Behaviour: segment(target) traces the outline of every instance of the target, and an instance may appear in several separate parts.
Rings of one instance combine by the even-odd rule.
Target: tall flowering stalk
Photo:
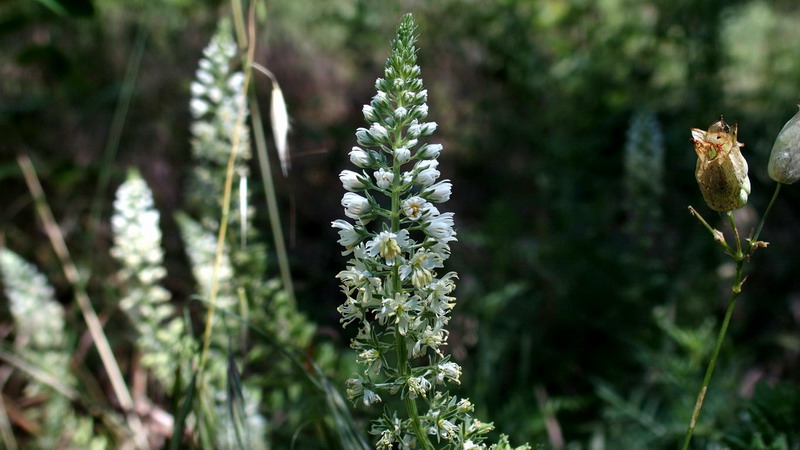
[[[54,290],[45,277],[37,268],[7,248],[0,248],[0,274],[14,323],[15,349],[17,353],[36,367],[40,376],[26,385],[25,393],[28,398],[39,398],[25,411],[27,418],[41,425],[35,441],[38,448],[54,448],[58,447],[104,449],[109,447],[108,438],[93,431],[93,418],[76,414],[70,402],[76,395],[73,389],[76,381],[69,368],[72,346],[68,342],[64,308],[55,298]]]
[[[350,160],[359,170],[343,170],[340,179],[346,192],[341,202],[348,220],[335,220],[331,225],[338,230],[345,255],[351,255],[347,269],[338,274],[346,300],[338,309],[344,326],[355,323],[360,327],[350,346],[357,351],[364,371],[346,381],[349,400],[369,406],[382,401],[382,396],[399,396],[405,404],[405,414],[387,411],[373,425],[371,433],[378,436],[377,448],[486,448],[482,441],[494,425],[470,417],[474,407],[469,400],[456,398],[447,391],[447,385],[459,382],[461,367],[441,351],[449,336],[446,329],[455,300],[452,294],[457,276],[455,272],[439,273],[450,253],[449,243],[456,240],[452,212],[440,212],[436,205],[450,200],[452,184],[449,180],[439,181],[438,157],[443,148],[440,144],[423,142],[436,131],[437,123],[424,121],[428,114],[427,97],[416,62],[415,25],[411,15],[406,15],[400,23],[385,69],[385,77],[376,81],[377,94],[362,110],[370,128],[359,128],[356,133],[358,145],[350,153]],[[509,445],[504,441],[497,448]]]
[[[117,191],[111,223],[115,242],[110,252],[121,264],[118,276],[124,293],[119,305],[126,313],[138,332],[137,345],[142,352],[142,364],[151,370],[156,378],[169,390],[175,382],[175,374],[187,366],[181,363],[190,358],[193,350],[186,336],[183,322],[170,302],[170,293],[158,283],[167,274],[163,265],[164,253],[161,247],[160,214],[155,208],[152,193],[143,178],[137,172],[131,172],[126,180]]]

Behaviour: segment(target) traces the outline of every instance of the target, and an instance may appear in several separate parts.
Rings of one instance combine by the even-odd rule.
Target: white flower
[[[191,83],[190,88],[193,97],[199,97],[205,94],[206,92],[206,88],[203,84],[196,81],[195,81]]]
[[[443,383],[447,380],[450,380],[460,385],[461,367],[457,363],[453,362],[446,362],[438,365],[437,370],[436,380],[439,384]]]
[[[353,225],[346,221],[341,219],[338,219],[332,222],[332,227],[340,229],[338,231],[340,238],[338,243],[348,250],[346,254],[348,254],[352,251],[352,247],[361,241],[362,237],[360,233],[356,231]]]
[[[434,217],[431,220],[424,228],[426,234],[436,240],[442,242],[447,242],[456,240],[455,236],[456,234],[453,228],[454,224],[453,217],[453,213],[447,212]]]
[[[363,402],[365,406],[370,406],[373,404],[381,402],[381,397],[373,391],[368,389],[364,389],[363,394]]]
[[[350,160],[353,164],[360,168],[366,168],[370,167],[370,158],[367,152],[360,148],[354,146],[349,154]]]
[[[204,101],[197,98],[193,98],[190,102],[190,110],[192,114],[195,118],[199,118],[204,115],[208,112],[210,108],[208,104]]]
[[[407,115],[408,114],[408,110],[404,107],[398,107],[394,112],[394,114],[395,118],[400,120],[404,119]]]
[[[355,219],[362,219],[371,209],[369,202],[366,198],[354,193],[349,192],[344,194],[341,203],[345,210],[345,215],[350,218]]]
[[[448,420],[441,419],[437,422],[438,434],[440,438],[447,440],[452,440],[458,433],[458,426],[457,426]]]
[[[420,136],[421,130],[421,126],[415,118],[409,126],[407,132],[409,137],[415,138]]]
[[[235,92],[241,92],[244,84],[245,77],[242,72],[236,72],[231,74],[227,82],[227,85],[229,89]]]
[[[435,122],[425,122],[427,123],[422,123],[420,127],[420,135],[423,136],[429,136],[434,133],[437,127],[437,123]]]
[[[357,129],[356,134],[356,139],[359,145],[362,145],[366,147],[372,146],[377,144],[376,140],[372,136],[367,129],[362,127]]]
[[[213,75],[206,70],[200,69],[196,71],[196,79],[201,83],[205,85],[210,85],[214,83],[215,79]]]
[[[394,157],[397,162],[401,164],[404,164],[410,160],[411,153],[409,149],[405,147],[400,147],[394,150]]]
[[[373,123],[370,127],[369,131],[369,135],[377,142],[381,142],[387,140],[389,136],[388,130],[382,125],[378,123]]]
[[[427,117],[428,113],[428,106],[427,104],[423,104],[415,108],[416,113],[418,117],[423,118]]]
[[[364,316],[362,310],[359,306],[356,300],[351,297],[347,297],[349,298],[341,305],[336,309],[343,317],[339,320],[342,324],[343,328],[350,324],[355,320],[361,320]]]
[[[483,448],[483,446],[479,446],[476,444],[471,440],[468,440],[464,442],[462,450],[477,450]]]
[[[377,441],[376,446],[377,449],[381,450],[385,449],[388,450],[392,449],[392,445],[394,442],[394,437],[393,433],[389,430],[384,430],[381,434],[381,438]]]
[[[425,327],[419,334],[411,350],[412,357],[423,356],[428,347],[441,356],[441,352],[437,349],[444,344],[447,338],[447,332],[442,327],[445,325],[439,321],[441,323],[436,323],[434,327],[427,325]]]
[[[349,191],[353,191],[363,189],[366,187],[363,182],[362,176],[355,172],[350,170],[344,170],[339,174],[339,178],[345,190]]]
[[[391,186],[394,179],[394,174],[390,171],[380,168],[379,170],[374,172],[374,176],[376,180],[376,185],[382,189],[387,189]]]
[[[426,144],[417,151],[417,157],[424,160],[427,159],[434,159],[438,158],[443,148],[442,144]]]
[[[364,105],[362,109],[362,112],[364,117],[366,121],[371,122],[375,122],[377,119],[377,114],[376,114],[373,106],[369,105]]]
[[[467,430],[469,434],[477,434],[479,435],[488,433],[494,429],[494,425],[491,423],[484,423],[477,419],[473,419]]]
[[[440,175],[440,173],[436,168],[438,165],[438,161],[432,160],[428,161],[422,161],[417,164],[415,170],[419,170],[415,178],[416,183],[424,187],[432,185]]]
[[[452,183],[448,180],[444,180],[431,186],[426,192],[427,199],[433,202],[440,203],[445,202],[449,200],[452,193]]]
[[[457,406],[457,411],[461,413],[466,413],[473,412],[474,410],[474,406],[469,399],[463,398],[458,401]]]
[[[419,303],[419,298],[415,296],[409,296],[407,293],[399,292],[392,298],[384,298],[381,303],[381,308],[376,316],[381,324],[384,324],[391,320],[396,325],[399,333],[404,336],[407,332],[412,319],[412,314],[415,316],[420,312],[422,307]]]
[[[369,368],[366,370],[373,370],[377,373],[379,373],[382,366],[382,360],[380,356],[380,352],[374,348],[370,348],[370,349],[362,351],[358,356],[357,361],[365,365]]]
[[[433,279],[433,274],[432,269],[436,268],[443,267],[441,256],[424,249],[418,249],[408,261],[400,267],[399,272],[402,280],[407,280],[410,274],[412,285],[418,289],[425,287],[431,283]]]
[[[373,96],[372,103],[374,105],[378,104],[387,103],[388,102],[388,98],[386,93],[380,90],[379,89],[375,96]],[[379,82],[382,79],[378,79]]]
[[[209,99],[213,102],[215,103],[219,103],[223,98],[223,94],[222,90],[218,87],[214,86],[209,89],[207,94]]]
[[[370,257],[379,256],[385,260],[387,265],[394,265],[396,259],[401,256],[402,250],[408,246],[408,234],[407,230],[402,230],[396,234],[386,231],[382,232],[367,244],[366,249]]]
[[[363,381],[359,378],[351,378],[346,381],[347,390],[346,388],[346,394],[349,400],[352,401],[363,395],[364,390]]]
[[[426,378],[422,377],[410,377],[407,382],[409,397],[413,399],[419,397],[417,396],[427,397],[427,391],[431,388],[431,384]]]
[[[421,197],[417,196],[413,196],[403,201],[402,206],[403,213],[410,219],[415,221],[420,219],[428,204],[427,200],[426,200]]]

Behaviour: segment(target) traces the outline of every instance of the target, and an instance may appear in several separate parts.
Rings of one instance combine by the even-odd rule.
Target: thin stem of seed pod
[[[702,385],[698,394],[689,424],[687,428],[682,450],[687,450],[691,441],[697,422],[698,417],[703,405],[710,381],[715,368],[716,362],[727,332],[731,317],[735,307],[736,301],[741,292],[743,277],[743,268],[746,257],[742,250],[740,236],[732,212],[726,212],[735,237],[737,251],[735,254],[731,253],[736,261],[736,268],[734,280],[724,319],[720,328],[710,360],[706,370]]]
[[[730,210],[726,213],[735,238],[736,246],[736,252],[735,257],[738,262],[742,257],[742,249],[740,236],[738,232],[733,214]]]
[[[715,346],[709,363],[707,367],[703,382],[697,397],[692,415],[687,430],[682,448],[682,450],[687,450],[697,423],[698,416],[702,407],[721,347],[725,337],[732,314],[738,297],[741,292],[742,274],[742,268],[744,261],[740,260],[737,264],[735,280],[732,289],[731,295],[729,299],[724,319],[716,340]]]
[[[750,240],[749,244],[748,249],[752,248],[755,244],[759,237],[763,227],[766,219],[770,212],[777,198],[781,188],[782,184],[778,182],[772,197],[769,203],[753,236]]]
[[[691,205],[688,208],[691,214],[698,219],[705,228],[711,233],[714,240],[724,247],[729,254],[733,255],[733,251],[724,238],[724,235],[718,230],[712,228],[699,212],[695,210]]]

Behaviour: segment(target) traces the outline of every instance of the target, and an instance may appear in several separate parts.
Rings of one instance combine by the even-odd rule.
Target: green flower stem
[[[236,159],[239,149],[241,138],[241,131],[245,123],[245,111],[247,104],[247,94],[252,74],[251,63],[254,59],[255,43],[255,30],[251,16],[251,25],[247,51],[246,62],[243,66],[245,76],[241,96],[237,100],[237,114],[234,131],[231,141],[231,148],[226,170],[226,177],[224,183],[220,222],[209,297],[203,336],[203,343],[198,365],[198,384],[202,385],[203,372],[208,357],[213,327],[219,287],[219,276],[227,230],[233,179]]]
[[[393,158],[392,171],[394,175],[391,190],[391,232],[396,233],[400,230],[400,223],[401,205],[400,201],[401,183],[401,165],[397,160]],[[434,448],[427,435],[422,427],[417,406],[416,399],[406,396],[405,401],[406,409],[420,447],[425,450]],[[411,368],[406,350],[405,337],[400,333],[399,328],[395,328],[395,348],[397,357],[398,369],[400,376],[406,379],[411,375]],[[402,292],[402,287],[398,266],[394,265],[392,269],[393,293]]]
[[[780,191],[781,183],[777,183],[776,189],[754,234],[747,244],[745,251],[743,251],[740,236],[732,212],[726,212],[733,231],[736,243],[736,250],[735,254],[725,241],[721,241],[736,262],[736,272],[724,319],[717,337],[714,349],[703,380],[686,433],[682,450],[688,449],[708,388],[730,321],[737,299],[741,292],[743,280],[743,267],[745,262],[754,249],[758,247],[757,241],[766,219],[773,206]],[[712,234],[719,243],[718,231],[711,228],[694,209],[690,207],[692,214],[698,217],[703,224]]]
[[[733,255],[734,253],[731,247],[727,243],[724,238],[724,235],[720,231],[715,229],[711,227],[705,219],[690,205],[688,208],[691,214],[696,217],[707,230],[711,233],[714,240],[724,247],[729,254]]]
[[[770,212],[777,198],[781,188],[782,183],[776,183],[776,187],[773,195],[769,203],[753,236],[750,240],[748,247],[748,250],[752,248],[754,244],[758,239],[766,219]]]
[[[734,256],[738,264],[743,257],[742,252],[741,241],[740,236],[737,229],[734,217],[731,211],[729,211],[726,213],[735,238],[736,246],[736,252]]]
[[[725,337],[732,314],[738,297],[741,292],[743,259],[737,262],[736,275],[731,294],[724,319],[716,340],[715,346],[709,363],[706,371],[702,386],[698,394],[694,409],[685,437],[682,450],[687,450],[689,446],[697,421],[700,411],[702,407],[711,377],[713,373],[720,350]]]

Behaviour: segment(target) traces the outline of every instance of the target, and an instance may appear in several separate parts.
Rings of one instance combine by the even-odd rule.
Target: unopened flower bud
[[[394,150],[394,157],[397,162],[401,164],[404,164],[410,160],[411,153],[409,149],[404,147],[400,147]]]
[[[372,209],[367,199],[357,194],[350,192],[346,192],[343,197],[341,203],[345,210],[345,215],[350,218],[355,219],[361,219]]]
[[[744,145],[737,141],[738,125],[728,126],[721,117],[717,122],[713,123],[707,131],[695,128],[691,129],[692,138],[698,158],[696,166],[696,178],[705,201],[711,209],[722,212],[731,211],[742,207],[746,204],[751,188],[747,173],[749,168],[739,149]]]
[[[450,198],[452,191],[452,184],[449,180],[445,180],[432,185],[429,189],[425,191],[426,196],[431,202],[440,203],[447,202]]]
[[[351,163],[355,165],[360,168],[366,168],[370,167],[371,163],[370,158],[368,153],[362,149],[358,147],[353,147],[349,155]]]
[[[377,116],[375,112],[374,107],[370,105],[364,105],[362,109],[362,112],[365,119],[369,122],[373,122],[377,121]]]
[[[378,123],[373,123],[368,131],[368,132],[372,137],[376,143],[383,142],[389,138],[389,134],[387,129],[382,125]]]
[[[377,171],[373,173],[375,177],[377,186],[383,189],[388,189],[392,184],[394,178],[394,174],[390,171],[381,168]]]
[[[368,147],[374,146],[378,144],[377,142],[369,132],[366,128],[358,128],[356,134],[356,139],[359,145],[363,146]]]
[[[772,149],[768,165],[768,172],[771,179],[783,184],[792,184],[796,182],[800,179],[800,110],[786,123],[778,135]]]
[[[421,124],[420,134],[423,136],[430,136],[435,131],[437,127],[437,123],[435,122],[427,122]]]
[[[340,173],[339,178],[345,190],[349,191],[353,191],[365,188],[362,178],[359,174],[353,171],[349,170],[344,170]]]
[[[438,158],[443,148],[442,144],[427,144],[419,149],[416,156],[420,159],[434,159]]]

